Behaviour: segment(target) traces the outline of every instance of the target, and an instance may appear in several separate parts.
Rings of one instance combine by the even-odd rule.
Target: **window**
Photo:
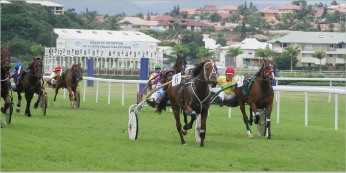
[[[249,55],[252,55],[252,52],[248,52]]]
[[[66,30],[62,30],[62,32],[67,33],[67,31]]]
[[[97,34],[97,32],[96,31],[92,31],[92,33]]]
[[[333,57],[333,54],[329,54],[329,57]]]
[[[343,54],[337,54],[337,58],[343,58]]]
[[[112,32],[107,32],[108,34],[112,34]]]
[[[141,34],[136,32],[136,33],[134,34],[139,35]]]
[[[282,47],[287,47],[287,45],[288,44],[284,43],[283,42]]]

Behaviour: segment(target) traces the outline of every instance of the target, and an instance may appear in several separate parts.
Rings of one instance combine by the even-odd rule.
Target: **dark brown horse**
[[[81,63],[77,63],[79,64],[72,64],[71,68],[66,70],[57,78],[55,92],[54,101],[56,101],[56,97],[60,88],[67,88],[69,92],[70,104],[72,107],[76,105],[76,100],[77,98],[75,96],[76,90],[78,86],[79,81],[83,80],[83,70],[81,67]]]
[[[186,61],[186,55],[183,55],[177,54],[177,57],[176,62],[173,67],[174,71],[174,74],[180,73],[180,71],[182,75],[185,75],[185,70],[187,62]]]
[[[22,72],[18,78],[16,85],[16,90],[18,97],[18,103],[16,109],[16,110],[19,114],[20,110],[21,102],[22,98],[21,96],[21,92],[25,92],[25,97],[27,102],[25,111],[25,115],[29,117],[31,116],[30,109],[30,104],[33,97],[35,93],[38,94],[38,98],[34,105],[34,107],[36,110],[41,99],[43,92],[41,83],[41,79],[43,85],[43,65],[42,60],[44,59],[37,58],[29,65],[28,70],[27,68],[23,74]]]
[[[206,122],[209,106],[210,108],[210,91],[208,85],[212,82],[216,82],[216,78],[217,68],[214,61],[210,60],[205,60],[200,63],[196,65],[193,76],[186,80],[182,79],[182,81],[179,85],[172,86],[172,84],[168,85],[167,91],[164,93],[168,96],[161,100],[157,108],[156,113],[161,113],[163,109],[165,110],[167,99],[171,100],[170,101],[171,105],[176,122],[176,126],[181,140],[181,144],[186,145],[186,143],[183,137],[186,133],[183,132],[182,127],[180,120],[180,110],[182,109],[186,115],[190,115],[191,119],[190,123],[184,125],[184,130],[191,129],[194,121],[195,121],[198,114],[201,114],[201,129],[199,134],[201,139],[200,146],[204,146],[204,142],[206,130]]]
[[[4,107],[1,107],[1,111],[2,113],[6,113],[6,111],[9,107],[10,106],[9,89],[10,83],[9,76],[9,72],[11,65],[11,54],[7,46],[1,48],[1,97],[5,100]]]
[[[253,120],[252,119],[252,115],[250,117],[250,121],[245,111],[245,102],[250,106],[250,115],[252,111],[256,114],[253,118],[254,118],[255,124],[257,124],[260,118],[260,114],[257,109],[261,109],[265,108],[266,112],[266,123],[267,139],[271,139],[270,122],[270,118],[272,110],[274,93],[272,85],[275,79],[274,72],[275,67],[274,65],[274,61],[270,60],[262,59],[262,66],[252,79],[250,75],[243,76],[245,80],[253,80],[255,81],[250,85],[250,89],[246,91],[248,91],[248,95],[244,95],[243,90],[242,92],[244,86],[240,87],[236,87],[234,91],[238,99],[240,109],[243,115],[243,119],[247,129],[248,137],[253,139],[253,135],[250,129],[249,124],[251,125]]]

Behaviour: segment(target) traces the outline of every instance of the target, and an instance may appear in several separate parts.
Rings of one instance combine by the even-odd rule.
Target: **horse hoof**
[[[248,138],[253,139],[254,138],[253,134],[249,134],[248,137]]]
[[[17,114],[18,113],[20,112],[20,108],[17,107],[16,110]]]
[[[24,114],[28,117],[31,117],[31,114],[28,113]]]
[[[185,135],[187,135],[188,131],[184,129],[183,131],[182,129],[182,134]]]
[[[33,107],[35,108],[33,109],[37,109],[38,105],[38,103],[35,103]]]
[[[182,145],[186,146],[189,144],[185,143]]]

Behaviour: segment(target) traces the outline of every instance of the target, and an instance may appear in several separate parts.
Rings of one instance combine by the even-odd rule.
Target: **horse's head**
[[[183,55],[177,54],[177,57],[176,62],[173,68],[174,68],[176,72],[177,72],[177,71],[182,73],[184,76],[185,72],[186,64],[187,64],[186,59],[186,55]]]
[[[37,58],[35,59],[34,60],[34,61],[30,66],[33,71],[35,76],[40,80],[43,76],[43,69],[42,71],[43,66],[42,59],[38,58]]]
[[[77,63],[79,64],[74,64],[72,65],[71,70],[73,74],[73,76],[75,76],[77,80],[83,80],[83,75],[82,77],[83,71],[83,69],[81,67],[81,63]]]
[[[197,64],[195,68],[193,70],[193,77],[198,77],[196,76],[201,75],[200,78],[204,79],[203,81],[210,83],[214,83],[217,82],[217,70],[218,70],[216,65],[214,61],[212,60],[208,60],[204,59],[204,61],[199,64]]]
[[[274,60],[264,59],[262,59],[262,79],[264,79],[270,83],[268,84],[273,84],[275,79],[274,70],[275,69]]]
[[[1,50],[1,68],[5,69],[6,71],[10,71],[9,70],[11,66],[11,54],[9,50],[8,51],[8,46],[4,47],[2,47]]]

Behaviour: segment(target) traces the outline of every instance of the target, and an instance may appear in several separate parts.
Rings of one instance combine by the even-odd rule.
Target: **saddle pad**
[[[251,86],[255,80],[256,76],[251,76],[253,77],[244,80],[243,82],[242,91],[245,96],[248,96],[249,95],[249,91]]]

